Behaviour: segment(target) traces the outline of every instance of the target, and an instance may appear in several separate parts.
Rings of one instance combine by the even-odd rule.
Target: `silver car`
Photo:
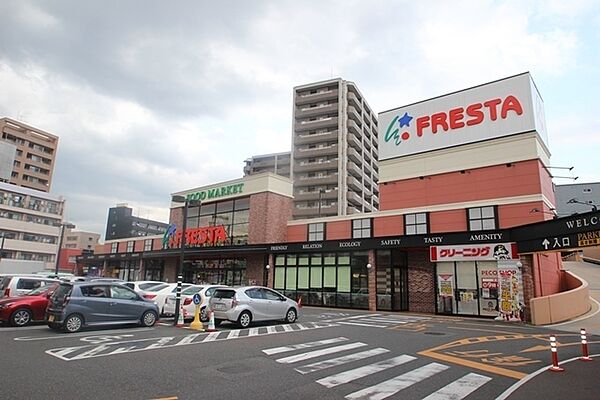
[[[254,321],[282,320],[288,323],[293,323],[298,319],[299,307],[298,303],[269,288],[257,286],[244,286],[246,287],[224,288],[220,288],[215,290],[209,302],[209,308],[214,314],[214,319],[215,325],[219,325],[223,321],[235,322],[243,328],[247,327]]]

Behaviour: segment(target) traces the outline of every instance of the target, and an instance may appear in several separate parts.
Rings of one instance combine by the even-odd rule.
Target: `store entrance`
[[[377,310],[400,311],[408,311],[408,273],[406,252],[395,250],[389,251],[377,251]]]

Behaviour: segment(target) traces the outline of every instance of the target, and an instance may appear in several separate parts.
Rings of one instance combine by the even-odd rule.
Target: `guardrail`
[[[568,271],[563,271],[563,281],[568,290],[555,294],[531,299],[530,305],[532,324],[537,325],[542,325],[558,323],[564,321],[581,316],[589,311],[591,307],[589,299],[589,290],[587,282]]]

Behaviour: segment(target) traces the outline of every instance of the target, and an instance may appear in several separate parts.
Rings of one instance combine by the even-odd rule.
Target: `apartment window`
[[[371,218],[365,219],[352,220],[352,238],[369,238],[372,236],[371,229]]]
[[[146,239],[144,242],[144,251],[151,251],[152,249],[152,244],[153,240],[151,239]]]
[[[118,242],[117,244],[116,242],[111,244],[111,253],[117,253],[118,249]]]
[[[129,252],[133,252],[134,248],[134,241],[129,241],[128,240],[127,245],[126,251]]]
[[[324,240],[325,232],[325,224],[323,223],[313,223],[308,225],[308,240],[311,241],[320,241]]]
[[[469,230],[472,231],[487,230],[496,229],[497,224],[496,219],[496,207],[492,206],[485,207],[477,207],[468,209],[468,218]]]
[[[407,214],[404,216],[405,234],[408,235],[424,234],[428,233],[428,213],[415,213],[413,214]]]

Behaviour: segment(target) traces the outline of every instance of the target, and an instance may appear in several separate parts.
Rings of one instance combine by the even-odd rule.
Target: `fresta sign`
[[[244,183],[240,183],[236,184],[230,185],[205,190],[187,194],[186,197],[189,200],[208,200],[239,194],[243,192]]]

